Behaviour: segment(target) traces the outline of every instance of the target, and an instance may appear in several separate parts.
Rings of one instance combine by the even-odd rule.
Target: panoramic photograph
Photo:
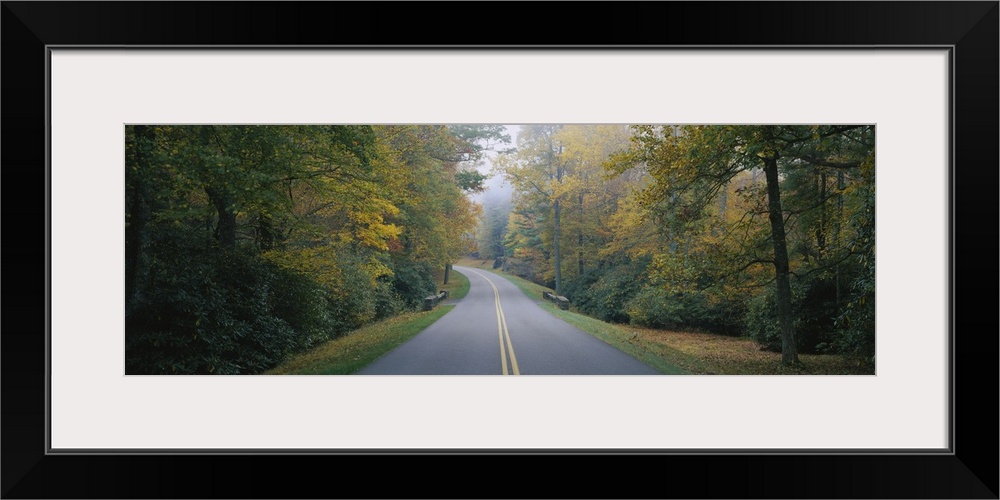
[[[875,125],[532,124],[238,125],[125,125],[124,366],[127,375],[875,375]]]

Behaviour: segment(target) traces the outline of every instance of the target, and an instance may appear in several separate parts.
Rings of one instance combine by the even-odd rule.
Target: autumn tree
[[[514,188],[515,211],[523,219],[508,227],[516,231],[520,227],[526,227],[522,222],[535,224],[544,221],[545,226],[543,238],[547,239],[546,260],[551,256],[552,262],[550,266],[557,294],[562,292],[562,275],[561,230],[563,199],[565,195],[560,188],[567,171],[567,165],[562,155],[563,146],[554,135],[563,127],[559,125],[524,125],[518,135],[516,153],[499,158],[494,166]]]
[[[516,268],[530,264],[532,270],[516,269],[531,278],[553,283],[558,293],[572,295],[585,307],[587,290],[599,277],[599,272],[607,262],[602,250],[612,237],[609,221],[619,202],[630,190],[628,176],[608,176],[602,165],[610,154],[628,145],[629,129],[623,125],[564,125],[560,126],[528,126],[520,133],[517,154],[496,163],[514,189],[514,208],[509,220],[507,248],[515,258],[511,263]]]
[[[137,125],[126,127],[125,277],[126,369],[128,373],[257,373],[279,362],[285,356],[420,303],[422,297],[435,288],[430,268],[447,265],[464,251],[479,210],[465,194],[481,188],[481,177],[463,174],[461,163],[475,157],[478,149],[444,126],[376,126],[354,125],[304,126]]]
[[[799,365],[792,307],[791,276],[816,273],[851,258],[851,251],[832,252],[826,236],[832,227],[844,227],[842,222],[830,223],[829,203],[845,193],[844,175],[859,176],[864,165],[872,163],[874,156],[874,127],[852,125],[848,126],[695,126],[673,127],[635,126],[636,135],[633,146],[619,166],[631,162],[645,165],[653,181],[644,191],[642,202],[647,209],[665,214],[672,232],[670,252],[660,260],[676,270],[688,269],[688,278],[703,280],[702,286],[714,286],[735,280],[752,281],[755,273],[764,265],[773,267],[768,283],[774,283],[777,320],[780,326],[782,362],[787,365]],[[678,243],[688,247],[681,253],[687,258],[690,244],[707,241],[714,237],[717,258],[703,259],[700,266],[678,268]],[[794,270],[789,254],[790,247],[808,255],[799,238],[790,245],[790,230],[814,235],[814,255]],[[748,175],[752,181],[739,194],[744,196],[745,205],[736,214],[728,204],[735,182],[745,182]],[[816,189],[794,189],[791,184],[804,178],[817,179]],[[759,227],[752,222],[761,214],[767,217],[766,241],[759,238]],[[755,180],[758,173],[764,178],[761,190]],[[840,184],[831,184],[830,178],[837,178]],[[770,250],[762,252],[764,241]]]
[[[628,176],[608,176],[602,166],[610,155],[627,146],[630,133],[627,127],[622,125],[566,125],[555,136],[563,150],[562,159],[566,166],[562,183],[556,186],[558,198],[566,200],[563,228],[568,253],[575,256],[574,265],[565,266],[575,279],[580,279],[588,270],[598,267],[599,251],[607,242],[610,237],[608,219],[615,211],[619,202],[628,192]]]
[[[483,204],[483,212],[477,228],[477,245],[479,256],[484,259],[494,259],[498,265],[507,254],[507,250],[504,242],[507,232],[507,226],[512,206],[508,200],[503,200],[488,198]]]

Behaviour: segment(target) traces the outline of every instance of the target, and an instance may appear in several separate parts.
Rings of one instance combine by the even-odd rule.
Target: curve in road
[[[470,280],[470,291],[450,312],[410,340],[357,373],[369,375],[475,375],[589,375],[659,375],[658,371],[552,315],[508,280],[496,274],[456,265],[455,268]]]

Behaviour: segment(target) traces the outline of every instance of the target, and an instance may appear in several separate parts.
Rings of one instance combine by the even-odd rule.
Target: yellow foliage
[[[346,293],[343,281],[343,271],[337,264],[337,248],[331,245],[270,251],[262,253],[263,258],[281,267],[305,274],[334,292]]]

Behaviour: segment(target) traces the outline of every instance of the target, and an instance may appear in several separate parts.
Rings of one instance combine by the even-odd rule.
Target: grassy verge
[[[269,375],[284,374],[349,374],[355,372],[389,352],[425,329],[453,308],[453,305],[442,305],[431,311],[406,313],[356,330],[343,337],[327,342],[288,360],[279,366],[264,373]],[[466,296],[470,288],[470,283],[467,277],[453,269],[449,276],[449,283],[440,285],[438,289],[449,291],[449,299],[457,300]],[[434,279],[438,284],[443,281],[443,269],[435,273]]]
[[[681,353],[666,353],[671,350],[668,346],[654,345],[635,333],[635,331],[627,327],[604,322],[595,318],[574,312],[560,309],[553,304],[541,299],[544,291],[553,292],[553,290],[513,275],[492,269],[492,261],[484,261],[464,259],[458,265],[483,269],[501,275],[510,281],[528,296],[539,301],[541,306],[552,314],[579,329],[630,355],[665,374],[686,374],[690,372],[677,365],[671,358],[679,358]]]
[[[470,287],[470,283],[467,277],[456,270],[452,269],[449,275],[449,284],[439,285],[439,290],[449,291],[449,300],[457,300],[463,298],[468,294]],[[443,279],[443,270],[437,280],[439,284]]]
[[[288,360],[279,366],[264,373],[268,375],[289,374],[308,375],[312,374],[319,375],[350,374],[366,366],[411,338],[429,326],[452,309],[454,305],[442,305],[431,311],[411,312],[360,328],[340,338],[327,342]]]
[[[574,326],[631,355],[664,373],[673,374],[769,375],[780,374],[803,375],[841,375],[872,374],[843,356],[800,354],[801,368],[789,368],[782,366],[780,353],[760,351],[751,339],[704,333],[680,332],[606,323],[597,319],[578,313],[560,310],[554,305],[541,299],[543,291],[553,291],[548,288],[509,274],[492,270],[492,260],[463,259],[458,265],[482,269],[502,275],[513,283],[527,295],[538,300],[543,308]]]
[[[782,366],[780,353],[760,351],[754,341],[748,338],[735,337],[706,333],[681,332],[631,327],[639,336],[656,345],[667,346],[678,355],[671,360],[691,372],[699,374],[750,375],[773,375],[778,374],[801,375],[856,375],[873,374],[844,356],[823,354],[798,354],[803,367],[799,368],[790,368]]]
[[[530,297],[538,300],[542,300],[542,293],[546,291],[553,292],[553,290],[508,273],[492,269],[492,260],[476,260],[465,258],[458,262],[459,265],[481,269],[503,276],[509,280]]]

